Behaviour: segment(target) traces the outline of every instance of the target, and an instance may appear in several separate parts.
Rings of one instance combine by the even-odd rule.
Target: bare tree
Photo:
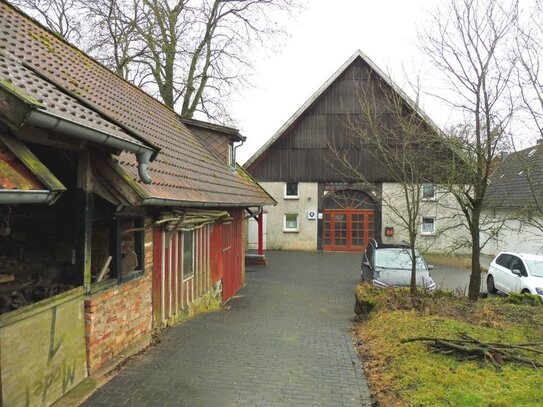
[[[143,24],[145,18],[143,6],[139,0],[128,1],[118,0],[88,0],[85,5],[85,18],[91,22],[92,34],[86,36],[85,49],[103,63],[123,78],[132,82],[138,86],[144,87],[148,84],[149,74],[141,62],[145,59],[149,47],[139,36],[139,26]]]
[[[32,16],[44,22],[44,24],[54,31],[58,33],[67,40],[77,44],[81,39],[81,26],[80,13],[83,4],[81,0],[11,0],[14,5],[26,11]]]
[[[329,164],[344,177],[370,185],[372,184],[365,172],[359,155],[352,154],[353,148],[362,150],[370,154],[380,166],[378,170],[391,180],[393,185],[386,189],[376,190],[383,207],[389,210],[397,224],[406,231],[410,250],[411,266],[410,292],[413,297],[417,294],[417,258],[416,249],[421,226],[421,217],[423,213],[423,183],[433,181],[433,162],[438,159],[448,160],[450,154],[439,132],[421,112],[404,94],[383,81],[376,75],[371,74],[367,80],[358,84],[357,114],[349,115],[346,125],[349,145],[340,145],[337,140],[329,140],[329,148],[333,151],[336,162]]]
[[[510,83],[515,61],[509,58],[508,51],[518,13],[518,1],[474,0],[454,0],[431,15],[427,30],[421,33],[423,49],[439,72],[443,74],[450,92],[437,95],[462,114],[462,122],[450,134],[450,144],[463,159],[464,168],[456,168],[444,182],[456,198],[463,212],[470,237],[472,270],[469,284],[468,295],[471,300],[477,300],[480,292],[481,277],[480,252],[485,242],[480,239],[483,217],[484,201],[495,157],[508,138],[507,131],[513,113],[510,104]]]
[[[249,77],[252,70],[250,51],[255,46],[272,48],[272,44],[286,32],[284,22],[299,3],[294,0],[110,0],[17,0],[19,5],[41,19],[48,27],[69,39],[111,68],[119,75],[154,94],[170,107],[175,108],[185,117],[192,117],[197,111],[212,119],[229,119],[224,105],[232,93],[250,84]]]

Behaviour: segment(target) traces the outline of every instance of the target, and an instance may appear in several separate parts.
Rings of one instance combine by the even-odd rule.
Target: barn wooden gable
[[[361,51],[357,51],[277,132],[263,147],[248,160],[245,166],[257,181],[278,182],[335,182],[356,181],[356,177],[338,162],[334,149],[341,149],[342,154],[346,154],[350,162],[355,164],[368,181],[375,183],[393,181],[373,155],[364,147],[351,129],[351,123],[359,123],[363,118],[361,111],[360,98],[371,93],[377,102],[384,97],[383,90],[397,92],[405,102],[406,109],[413,109],[430,127],[436,127],[431,121],[403,91],[367,57]]]

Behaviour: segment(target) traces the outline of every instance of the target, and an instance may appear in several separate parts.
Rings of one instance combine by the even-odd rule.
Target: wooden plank
[[[52,191],[61,192],[67,189],[36,156],[21,142],[15,138],[0,133],[0,140],[32,173],[48,190]]]
[[[84,287],[79,287],[74,289],[66,291],[57,295],[43,300],[0,315],[0,328],[14,323],[18,321],[32,316],[43,311],[45,309],[55,306],[59,306],[65,302],[70,301],[75,298],[83,296],[84,291]]]
[[[79,289],[77,295],[73,293],[57,302],[52,301],[33,308],[31,314],[24,317],[0,328],[2,401],[3,406],[48,406],[81,382],[87,376],[86,361],[83,290]]]
[[[77,241],[76,248],[76,258],[77,270],[83,273],[83,284],[87,293],[91,292],[91,256],[92,234],[93,197],[92,180],[92,169],[90,161],[90,152],[87,150],[79,153],[78,158],[77,180],[76,203],[76,210],[78,214],[76,224],[76,237]]]
[[[156,328],[161,326],[162,322],[162,306],[161,308],[162,300],[161,289],[162,259],[162,227],[155,227],[153,230],[153,259],[152,282],[152,293],[153,313],[154,327]]]
[[[0,283],[4,283],[14,281],[15,279],[15,275],[13,274],[0,274]]]
[[[101,281],[102,281],[103,278],[105,274],[108,269],[110,263],[112,259],[112,256],[108,256],[107,260],[106,261],[102,267],[100,271],[96,280],[97,283]]]

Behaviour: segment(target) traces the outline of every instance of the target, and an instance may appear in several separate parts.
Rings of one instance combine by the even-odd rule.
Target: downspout
[[[41,110],[32,110],[27,119],[28,123],[35,126],[70,136],[79,138],[133,153],[135,154],[138,162],[138,174],[141,180],[145,184],[150,184],[152,180],[148,171],[148,166],[149,162],[153,161],[158,151],[146,146],[122,139],[112,134],[97,130],[92,128]]]
[[[237,152],[236,150],[244,144],[246,140],[246,137],[240,135],[241,143],[235,146],[234,147],[234,151],[233,156],[234,154],[233,161],[233,166],[235,169],[236,165],[236,160]]]

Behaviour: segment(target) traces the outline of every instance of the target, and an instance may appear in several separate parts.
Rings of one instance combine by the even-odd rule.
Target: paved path
[[[247,284],[238,297],[229,302],[230,309],[197,317],[191,321],[165,331],[162,342],[125,367],[120,373],[92,396],[85,404],[89,406],[111,406],[124,405],[147,406],[287,406],[371,406],[368,389],[351,341],[351,330],[354,301],[353,289],[359,278],[360,254],[334,253],[268,252],[269,265],[265,268],[248,267]]]

